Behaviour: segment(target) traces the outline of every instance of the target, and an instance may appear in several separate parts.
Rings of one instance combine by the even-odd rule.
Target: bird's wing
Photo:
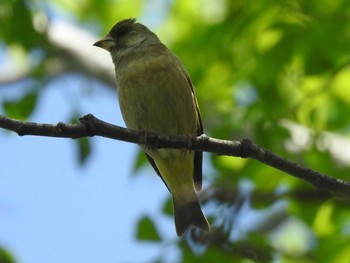
[[[203,154],[200,150],[195,152],[194,161],[194,171],[193,178],[196,191],[200,191],[202,187],[202,164]],[[204,133],[203,132],[203,127],[200,112],[198,103],[194,89],[192,82],[189,76],[187,76],[187,80],[190,86],[196,110],[197,120],[197,136],[199,136]]]
[[[161,175],[161,174],[158,168],[157,167],[155,162],[151,156],[146,153],[145,154],[149,162],[158,175],[162,180],[168,189],[170,193],[171,192],[165,181]]]
[[[194,157],[194,168],[193,179],[196,191],[200,191],[202,187],[202,165],[203,153],[200,151],[196,151]],[[190,77],[189,77],[186,72],[187,78],[187,80],[190,87],[194,102],[195,108],[196,108],[197,122],[197,136],[203,134],[203,127],[199,108],[198,103]],[[145,153],[147,158],[149,162],[152,166],[153,168],[163,181],[164,183],[167,187],[170,192],[170,190],[162,177],[159,170],[156,165],[155,161],[153,160],[151,156],[146,153]]]

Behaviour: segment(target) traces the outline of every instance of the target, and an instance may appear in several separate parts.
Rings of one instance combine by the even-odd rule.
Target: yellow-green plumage
[[[202,126],[197,103],[191,81],[187,72],[179,59],[164,46],[154,34],[141,24],[129,19],[121,22],[114,26],[108,36],[95,44],[110,51],[115,65],[119,102],[122,114],[127,127],[131,129],[149,131],[165,135],[175,135],[196,136],[202,133]],[[201,210],[194,189],[194,180],[198,190],[201,186],[201,177],[202,153],[187,150],[165,149],[154,149],[147,147],[143,147],[152,165],[163,180],[172,194],[173,198],[176,229],[178,235],[182,235],[190,224],[209,231],[209,225]]]

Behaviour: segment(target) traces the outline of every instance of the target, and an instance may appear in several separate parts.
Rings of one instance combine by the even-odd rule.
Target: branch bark
[[[305,181],[317,188],[341,196],[350,197],[350,183],[343,181],[304,167],[277,155],[263,148],[247,139],[243,139],[239,141],[231,141],[218,139],[209,137],[204,134],[198,137],[174,136],[164,136],[149,132],[131,130],[107,123],[98,119],[92,115],[88,114],[80,119],[80,123],[76,124],[66,124],[61,122],[57,124],[43,124],[16,120],[0,115],[0,128],[16,132],[20,136],[28,135],[52,137],[66,138],[70,138],[74,139],[91,136],[100,136],[112,139],[145,145],[149,147],[160,148],[186,149],[200,151],[211,152],[220,155],[225,155],[244,158],[251,158]]]

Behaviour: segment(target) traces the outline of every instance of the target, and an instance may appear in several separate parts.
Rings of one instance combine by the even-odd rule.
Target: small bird
[[[128,19],[118,22],[102,40],[97,41],[94,45],[110,52],[115,68],[119,103],[126,126],[131,129],[167,135],[197,136],[203,134],[203,129],[198,104],[192,82],[186,69],[178,57],[174,54],[161,42],[157,36],[145,26],[134,19]],[[211,228],[201,209],[194,189],[201,190],[202,180],[202,152],[174,149],[156,149],[146,146],[141,146],[153,168],[166,185],[172,195],[176,230],[178,236],[182,236],[190,224],[207,231]]]

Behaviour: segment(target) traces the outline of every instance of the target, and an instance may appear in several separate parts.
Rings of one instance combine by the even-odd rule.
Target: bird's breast
[[[120,106],[124,120],[128,128],[140,130],[151,131],[167,135],[196,135],[196,111],[190,85],[187,80],[187,76],[181,64],[171,60],[171,57],[163,56],[151,57],[147,59],[134,59],[117,69],[117,81],[119,101]]]

